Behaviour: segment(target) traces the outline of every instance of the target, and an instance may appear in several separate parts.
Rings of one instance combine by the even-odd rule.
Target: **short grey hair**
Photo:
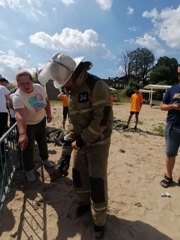
[[[31,73],[27,70],[23,69],[22,69],[18,71],[16,75],[16,81],[18,81],[18,80],[21,76],[25,75],[29,76],[32,81],[33,81]]]

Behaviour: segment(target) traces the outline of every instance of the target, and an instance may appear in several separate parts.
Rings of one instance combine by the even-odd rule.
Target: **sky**
[[[79,56],[84,56],[84,61],[91,61],[93,66],[90,72],[104,79],[111,77],[121,76],[122,73],[120,65],[122,53],[145,47],[152,51],[156,60],[162,56],[174,57],[180,63],[180,4],[179,0],[152,0],[148,1],[140,0],[0,0],[0,74],[11,82],[15,81],[15,75],[19,68],[27,69],[32,73],[37,69],[41,69],[51,58],[55,53],[63,53],[68,55],[73,58]]]

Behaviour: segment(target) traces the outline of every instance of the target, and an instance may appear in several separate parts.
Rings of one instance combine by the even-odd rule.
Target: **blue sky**
[[[120,59],[122,52],[134,50],[139,47],[146,47],[151,50],[157,59],[161,56],[175,57],[180,63],[180,2],[176,0],[152,0],[148,1],[138,0],[0,0],[0,74],[5,77],[10,81],[14,81],[16,72],[20,68],[25,68],[32,72],[43,67],[54,54],[60,52],[70,55],[71,57],[84,56],[85,60],[92,61],[93,66],[90,72],[102,78],[121,76]]]

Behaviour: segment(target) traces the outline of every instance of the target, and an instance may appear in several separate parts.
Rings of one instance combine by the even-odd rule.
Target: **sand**
[[[113,105],[115,119],[117,120],[115,129],[113,129],[108,168],[109,202],[105,235],[104,240],[180,240],[180,186],[177,185],[177,181],[180,171],[180,165],[178,156],[173,175],[175,183],[173,187],[165,189],[160,186],[160,182],[164,174],[164,161],[165,157],[164,150],[165,146],[164,141],[164,137],[157,131],[165,122],[166,116],[166,112],[162,112],[157,106],[151,108],[147,105],[143,105],[140,117],[139,131],[126,130],[116,127],[127,121],[129,114],[129,104]],[[85,216],[78,219],[75,219],[73,214],[76,206],[72,186],[71,167],[67,178],[58,179],[51,184],[48,172],[40,165],[39,157],[35,156],[36,163],[39,176],[37,181],[33,184],[27,183],[24,179],[24,175],[22,170],[18,170],[13,181],[10,192],[7,198],[6,204],[0,214],[0,239],[8,239],[59,240],[93,240],[93,228],[91,216]],[[60,106],[53,106],[52,110],[54,118],[52,123],[48,124],[49,127],[61,128],[62,110]],[[58,161],[62,148],[51,143],[48,143],[50,159],[55,163]],[[171,197],[161,197],[162,192],[168,192]],[[134,128],[134,118],[130,126]]]

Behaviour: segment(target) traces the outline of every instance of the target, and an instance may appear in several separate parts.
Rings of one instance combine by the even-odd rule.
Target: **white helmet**
[[[59,89],[68,82],[68,81],[71,77],[78,66],[81,62],[84,57],[82,57],[72,58],[66,55],[61,53],[57,53],[57,54],[52,57],[52,58],[39,73],[38,78],[39,82],[44,85],[50,80],[54,80],[54,86]]]

